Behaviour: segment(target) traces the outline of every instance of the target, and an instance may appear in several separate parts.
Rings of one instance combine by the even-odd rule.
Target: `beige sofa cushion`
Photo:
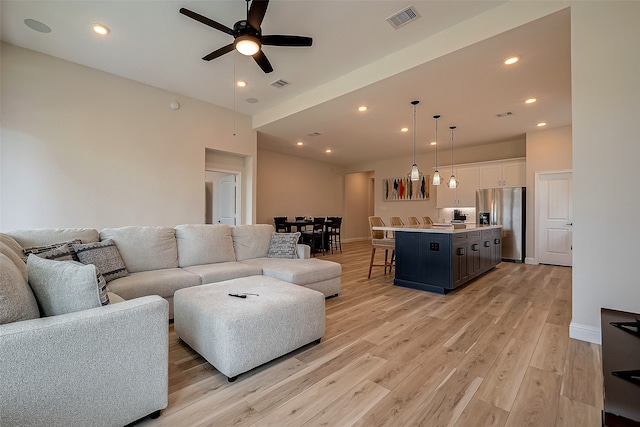
[[[20,257],[24,256],[23,255],[23,248],[14,238],[9,235],[4,233],[0,233],[0,243],[4,244],[8,248],[12,250],[17,255]]]
[[[100,240],[112,239],[116,244],[122,258],[129,273],[172,268],[178,268],[178,255],[174,229],[165,227],[130,226],[119,228],[108,228],[100,231]]]
[[[4,241],[0,240],[0,254],[2,254],[9,258],[20,272],[26,282],[28,279],[26,264],[24,262],[20,254],[17,253],[7,244]]]
[[[261,266],[254,266],[234,261],[233,262],[217,263],[213,264],[189,266],[184,269],[190,272],[196,274],[202,278],[202,283],[204,284],[218,282],[237,278],[263,274]]]
[[[263,275],[294,284],[304,286],[317,282],[341,277],[341,264],[334,262],[316,259],[295,259],[262,258],[246,260],[242,263],[257,267],[261,267]]]
[[[182,288],[200,285],[202,282],[200,276],[179,268],[173,268],[169,269],[162,269],[150,271],[145,271],[133,273],[126,277],[119,278],[112,281],[108,284],[109,291],[117,294],[127,300],[149,295],[158,295],[165,298],[172,297],[175,291]]]
[[[254,225],[241,225],[232,227],[233,244],[237,261],[243,261],[249,259],[266,257],[269,250],[271,239],[274,229],[272,225],[268,224],[256,224]]]
[[[6,233],[18,242],[22,248],[27,248],[37,246],[50,245],[62,242],[67,242],[78,239],[83,243],[87,243],[99,241],[99,235],[97,230],[84,228],[65,228],[63,229],[43,229],[23,230],[11,231]]]
[[[209,225],[199,224],[191,224],[189,225],[179,225],[175,227],[176,239],[177,243],[179,267],[187,267],[191,266],[236,261],[235,256],[233,242],[231,235],[231,226],[220,224]]]
[[[4,254],[0,252],[0,324],[4,324],[19,321],[40,318],[39,310],[34,296],[22,272],[18,269],[17,264]],[[23,261],[19,260],[20,264]]]

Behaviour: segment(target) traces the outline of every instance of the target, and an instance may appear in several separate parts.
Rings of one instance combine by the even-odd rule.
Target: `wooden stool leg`
[[[387,258],[388,260],[388,249],[385,249],[384,267],[384,272],[385,276],[387,272],[387,267],[388,263]]]
[[[374,260],[375,252],[376,248],[374,247],[376,246],[372,247],[372,251],[370,264],[368,276],[368,279],[370,279],[372,269]]]

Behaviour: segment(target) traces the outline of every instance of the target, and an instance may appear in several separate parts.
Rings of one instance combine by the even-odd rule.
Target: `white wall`
[[[258,153],[257,186],[257,223],[273,223],[273,216],[286,216],[290,218],[297,216],[343,216],[344,204],[344,170],[340,167],[326,163],[287,155],[259,149]]]
[[[367,171],[368,172],[354,173],[345,175],[345,196],[345,205],[343,223],[341,237],[343,241],[352,241],[370,238],[370,230],[368,221],[368,217],[374,213],[372,209],[374,205],[371,183],[375,173]]]
[[[638,273],[640,230],[635,218],[640,210],[640,170],[639,166],[640,156],[640,55],[640,2],[578,2],[571,7],[572,39],[573,169],[574,199],[573,307],[570,336],[599,343],[600,335],[600,308],[605,307],[640,312],[640,280]]]
[[[202,223],[204,219],[204,177],[206,148],[212,148],[253,158],[256,154],[256,134],[250,127],[249,117],[236,115],[236,137],[232,136],[233,112],[225,109],[72,63],[3,43],[1,68],[2,113],[0,230],[46,227],[84,227],[99,228],[132,225],[174,225],[182,223]],[[251,186],[244,202],[248,209],[253,209],[254,194]],[[169,109],[169,103],[176,100],[182,105],[179,110]],[[254,183],[254,162],[246,177]],[[248,221],[254,217],[250,210]]]
[[[526,219],[526,245],[527,263],[533,263],[535,257],[536,217],[535,194],[535,173],[540,172],[567,171],[572,169],[572,131],[571,126],[532,132],[527,134],[526,158],[527,202]]]

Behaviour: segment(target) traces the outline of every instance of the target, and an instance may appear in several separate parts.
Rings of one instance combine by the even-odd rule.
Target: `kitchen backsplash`
[[[439,216],[437,221],[433,221],[438,222],[450,223],[454,216],[454,210],[458,210],[461,214],[466,215],[467,218],[465,222],[468,223],[476,223],[476,208],[441,208],[439,211]]]

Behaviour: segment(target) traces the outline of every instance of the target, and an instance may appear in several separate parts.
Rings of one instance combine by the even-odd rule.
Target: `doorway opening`
[[[205,224],[224,224],[232,226],[239,224],[240,220],[239,216],[240,210],[239,202],[241,198],[239,194],[241,174],[235,171],[211,170],[205,170]]]

